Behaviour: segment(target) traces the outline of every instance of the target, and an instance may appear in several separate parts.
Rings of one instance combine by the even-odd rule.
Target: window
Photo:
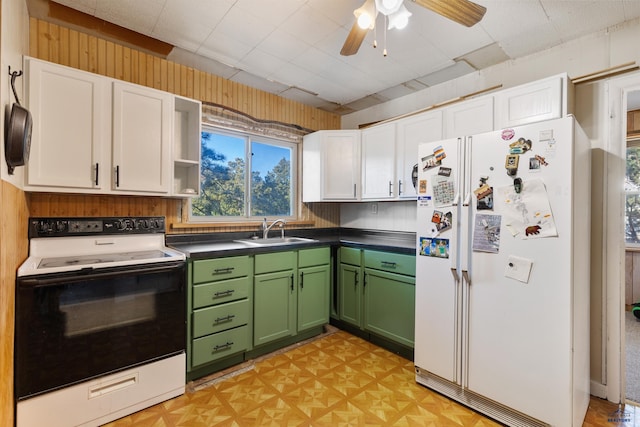
[[[626,196],[625,211],[625,239],[627,244],[634,245],[640,245],[640,140],[628,142],[626,154],[626,166],[625,189]]]
[[[224,131],[211,127],[204,127],[201,136],[201,195],[191,201],[190,220],[201,221],[261,219],[265,217],[292,218],[294,212],[296,173],[296,147],[294,143],[249,135],[238,132]]]

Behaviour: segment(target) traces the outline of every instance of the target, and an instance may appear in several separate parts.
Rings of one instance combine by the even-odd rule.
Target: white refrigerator
[[[572,116],[487,133],[422,144],[419,148],[417,219],[415,359],[416,381],[509,425],[525,426],[548,425],[564,427],[581,426],[589,403],[589,331],[590,143]]]

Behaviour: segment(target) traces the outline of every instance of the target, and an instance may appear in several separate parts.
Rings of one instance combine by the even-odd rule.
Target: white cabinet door
[[[445,129],[444,134],[445,139],[471,135],[492,131],[494,130],[494,104],[492,95],[485,97],[466,101],[447,107],[444,111],[444,125]]]
[[[114,174],[113,190],[144,192],[166,193],[169,191],[171,164],[171,127],[173,111],[173,98],[170,94],[145,87],[123,83],[113,82],[113,163],[112,170]]]
[[[566,84],[566,76],[556,76],[495,93],[495,106],[496,116],[495,129],[501,129],[561,117],[566,114],[567,108],[566,92],[563,88]]]
[[[396,151],[397,153],[397,179],[398,195],[400,198],[415,199],[417,195],[413,182],[412,175],[414,168],[418,163],[418,145],[425,142],[437,141],[443,139],[443,116],[442,111],[432,111],[405,118],[400,120],[396,123],[397,129]]]
[[[110,144],[110,90],[108,82],[103,78],[97,75],[42,61],[27,59],[25,63],[28,81],[27,88],[27,103],[33,119],[32,141],[26,176],[26,189],[33,187],[43,187],[50,188],[61,187],[85,191],[97,190],[108,187],[108,148]]]
[[[305,136],[303,143],[303,202],[310,202],[328,200],[357,200],[359,196],[360,168],[360,130],[332,130],[330,131],[319,131]]]
[[[362,188],[361,199],[391,199],[395,197],[397,193],[397,189],[395,183],[395,157],[396,153],[395,140],[395,123],[390,123],[372,127],[362,131],[361,136],[361,142],[362,160],[361,164],[362,172]]]

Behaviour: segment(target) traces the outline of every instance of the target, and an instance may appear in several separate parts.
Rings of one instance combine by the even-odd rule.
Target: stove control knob
[[[117,225],[117,229],[123,231],[129,229],[129,227],[128,220],[124,219],[122,219],[118,221]]]
[[[55,226],[55,231],[58,232],[64,232],[66,229],[66,222],[62,221],[58,220],[60,221],[56,221]]]
[[[49,221],[44,220],[37,222],[36,228],[37,232],[42,233],[48,233],[52,231],[52,227]]]

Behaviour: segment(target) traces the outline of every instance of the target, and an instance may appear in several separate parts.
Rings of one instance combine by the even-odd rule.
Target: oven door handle
[[[106,269],[95,269],[91,268],[83,269],[77,271],[35,276],[30,277],[28,276],[18,277],[18,286],[30,286],[37,287],[59,285],[59,284],[72,282],[80,279],[85,280],[88,278],[98,278],[102,279],[111,277],[128,276],[140,274],[144,274],[168,272],[182,268],[186,265],[184,261],[170,261],[160,264],[146,264],[131,266],[125,266]]]

